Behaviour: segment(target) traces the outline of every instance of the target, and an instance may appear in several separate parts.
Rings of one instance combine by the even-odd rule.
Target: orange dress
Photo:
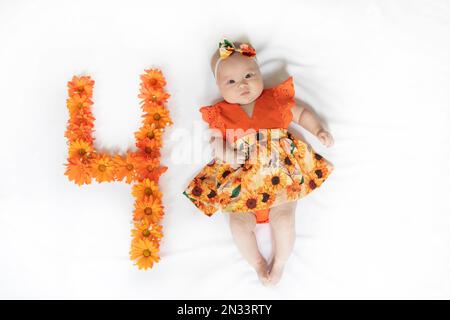
[[[201,107],[202,118],[208,123],[210,128],[215,128],[220,130],[224,139],[236,150],[241,150],[245,155],[245,162],[234,166],[217,158],[213,159],[199,171],[182,193],[190,199],[195,206],[208,216],[212,215],[218,210],[231,213],[252,212],[256,215],[257,223],[265,223],[269,221],[270,208],[291,201],[295,201],[321,186],[333,170],[332,163],[314,151],[310,145],[290,134],[287,128],[293,117],[291,109],[295,104],[293,78],[289,78],[273,88],[265,89],[255,101],[252,117],[249,117],[239,104],[231,104],[223,100],[215,104]]]

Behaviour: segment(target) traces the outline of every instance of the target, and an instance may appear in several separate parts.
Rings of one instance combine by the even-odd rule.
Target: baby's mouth
[[[245,91],[241,93],[241,96],[247,95],[251,92],[247,91]]]

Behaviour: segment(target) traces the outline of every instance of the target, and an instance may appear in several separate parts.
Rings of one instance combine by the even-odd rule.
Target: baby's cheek
[[[222,95],[225,100],[229,103],[236,103],[237,101],[236,94],[233,89],[226,89],[222,91]]]

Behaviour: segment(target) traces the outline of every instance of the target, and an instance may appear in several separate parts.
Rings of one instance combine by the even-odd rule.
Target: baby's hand
[[[317,134],[317,137],[321,142],[323,144],[327,147],[329,147],[333,145],[334,144],[334,140],[331,134],[327,131],[323,129],[320,129]]]

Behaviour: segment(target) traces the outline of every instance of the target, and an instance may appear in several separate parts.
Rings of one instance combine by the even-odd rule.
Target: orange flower
[[[138,200],[135,202],[134,219],[136,221],[144,220],[149,223],[158,223],[162,219],[163,213],[163,207],[159,198],[154,198],[151,196],[142,200]]]
[[[92,136],[92,125],[84,124],[77,124],[69,122],[67,129],[65,133],[65,137],[69,140],[70,144],[78,139],[83,140],[87,142],[92,145],[94,139]]]
[[[139,239],[148,239],[154,243],[159,247],[159,243],[162,238],[163,234],[162,233],[162,226],[154,223],[150,223],[145,220],[140,221],[142,222],[137,222],[134,224],[134,228],[131,232],[132,237],[136,240]]]
[[[84,163],[79,159],[75,158],[73,159],[68,159],[69,163],[65,163],[66,167],[65,175],[68,176],[69,181],[73,181],[77,184],[79,185],[86,184],[90,184],[92,175],[91,172],[91,165],[88,163]]]
[[[145,74],[142,74],[140,77],[141,81],[146,84],[155,88],[161,88],[165,86],[166,85],[166,81],[161,71],[157,69],[148,69],[150,70],[145,70]]]
[[[144,154],[146,159],[158,159],[158,162],[161,155],[160,150],[160,148],[155,147],[151,147],[149,144],[148,146],[145,140],[143,141],[141,140],[136,143],[136,147],[138,147],[141,151],[142,149],[142,154]]]
[[[71,116],[79,112],[83,109],[85,108],[89,108],[92,104],[92,102],[89,97],[85,95],[81,96],[77,94],[75,94],[67,100],[66,104]]]
[[[93,96],[92,95],[92,91],[95,81],[93,80],[88,76],[83,76],[79,77],[77,76],[73,76],[72,80],[68,82],[68,89],[69,96],[71,96],[75,94],[81,95],[85,95],[89,97]]]
[[[78,139],[70,144],[69,149],[69,157],[72,158],[78,158],[76,159],[86,158],[92,151],[93,153],[93,148],[91,144],[89,142]]]
[[[146,113],[141,117],[144,117],[144,123],[146,124],[150,124],[154,123],[157,128],[162,128],[169,124],[173,124],[173,123],[170,117],[169,112],[165,107],[161,106],[158,105],[150,110],[146,110]]]
[[[152,268],[153,264],[160,260],[158,254],[160,242],[162,235],[162,226],[157,224],[164,215],[162,201],[162,194],[158,188],[157,182],[161,174],[169,168],[160,165],[163,128],[169,124],[173,124],[168,111],[163,105],[171,95],[162,89],[167,84],[161,70],[149,69],[141,77],[140,97],[144,116],[143,125],[135,135],[138,152],[128,152],[123,156],[117,154],[113,156],[97,152],[93,147],[93,135],[95,118],[91,110],[94,81],[88,76],[73,76],[72,80],[67,83],[69,97],[66,101],[66,105],[69,111],[69,119],[65,133],[69,146],[69,155],[65,173],[69,179],[79,185],[91,183],[93,177],[99,182],[121,181],[125,178],[125,182],[141,181],[132,187],[132,193],[136,199],[134,212],[135,228],[131,231],[134,238],[131,245],[130,256],[136,263],[140,269]]]
[[[150,165],[145,168],[141,168],[138,172],[139,179],[146,179],[146,178],[151,180],[157,182],[162,174],[166,171],[167,171],[168,167],[164,166],[158,166],[153,168],[152,169]]]
[[[114,180],[114,174],[115,168],[112,161],[109,156],[110,155],[105,154],[101,154],[98,158],[93,161],[92,170],[93,175],[95,178],[97,182],[109,182]]]
[[[132,188],[132,193],[133,195],[137,200],[141,200],[150,198],[150,196],[161,199],[162,198],[162,194],[159,190],[157,184],[153,181],[149,179],[144,179],[143,181],[139,183],[134,185]]]
[[[146,109],[150,109],[166,103],[168,99],[171,95],[164,91],[159,88],[156,88],[148,84],[144,83],[142,85],[141,83],[140,94],[137,96],[142,99],[142,101],[143,105],[141,106],[144,111],[149,111]]]
[[[167,168],[159,165],[160,163],[160,159],[158,158],[140,158],[140,160],[137,165],[136,167],[137,173],[139,180],[143,180],[147,178],[156,182],[161,174],[166,171]]]
[[[154,263],[159,261],[160,259],[158,255],[158,249],[156,245],[151,241],[147,239],[138,239],[135,241],[133,241],[132,246],[130,253],[131,257],[131,260],[137,260],[135,264],[140,269],[145,269],[152,268]]]
[[[137,141],[141,141],[145,140],[146,144],[147,145],[153,148],[158,147],[162,147],[162,130],[164,130],[160,128],[156,128],[156,124],[154,123],[150,123],[152,124],[147,123],[142,126],[139,131],[135,133],[135,138],[136,136]]]
[[[136,180],[137,176],[136,169],[139,163],[137,158],[134,153],[128,152],[125,157],[117,155],[113,158],[114,166],[116,170],[115,175],[117,181],[121,181],[125,178],[126,183],[130,183],[135,180]]]
[[[93,126],[93,123],[95,119],[91,110],[87,108],[83,108],[85,109],[80,109],[77,113],[71,116],[70,122],[78,124],[82,124],[91,125]]]

